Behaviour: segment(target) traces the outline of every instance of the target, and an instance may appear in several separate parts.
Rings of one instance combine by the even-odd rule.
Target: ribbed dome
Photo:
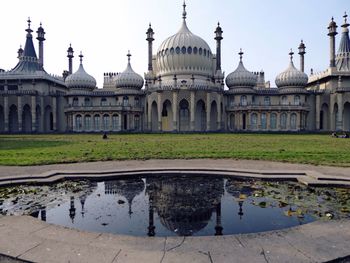
[[[80,64],[78,69],[75,73],[70,75],[66,78],[65,82],[68,88],[87,89],[94,89],[96,86],[96,82],[95,78],[88,74],[84,69],[82,62],[82,55],[80,55]]]
[[[242,51],[239,53],[240,57],[240,61],[236,70],[228,75],[226,78],[226,84],[229,88],[240,87],[254,87],[257,83],[257,75],[249,71],[245,68],[243,64],[242,59],[243,52]]]
[[[131,54],[129,52],[128,55],[128,61],[127,68],[121,73],[116,76],[116,88],[122,88],[141,89],[142,87],[144,82],[143,77],[138,74],[134,72],[131,66],[130,61]]]
[[[304,73],[295,68],[292,58],[293,52],[291,52],[290,55],[291,56],[291,60],[288,68],[277,76],[275,82],[278,88],[279,87],[304,87],[306,86],[308,82],[308,78],[307,74]]]
[[[179,31],[165,40],[163,42],[158,49],[156,62],[159,70],[159,74],[163,75],[188,74],[197,74],[207,76],[212,73],[212,54],[209,45],[201,38],[192,33],[188,28],[186,22],[186,13],[185,9],[186,5],[184,5],[183,23]]]

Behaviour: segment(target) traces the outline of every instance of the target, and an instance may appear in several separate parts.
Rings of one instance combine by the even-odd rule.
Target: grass
[[[278,161],[285,162],[350,167],[350,139],[338,139],[332,138],[328,135],[303,135],[281,134],[130,134],[121,134],[109,135],[107,140],[102,140],[102,135],[80,134],[67,134],[63,135],[0,135],[0,165],[35,165],[94,161],[115,160],[156,159],[225,158]]]

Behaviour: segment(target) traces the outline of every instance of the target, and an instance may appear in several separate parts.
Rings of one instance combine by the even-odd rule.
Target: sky
[[[31,18],[33,31],[36,31],[41,21],[46,33],[44,47],[44,68],[49,73],[59,75],[68,68],[67,49],[70,42],[75,52],[73,71],[78,70],[79,60],[78,56],[81,50],[84,56],[83,64],[86,71],[97,79],[97,87],[102,88],[104,72],[121,72],[126,68],[127,60],[126,55],[129,49],[132,55],[131,62],[133,69],[142,76],[147,70],[147,50],[146,31],[150,22],[155,33],[153,50],[155,54],[163,40],[177,32],[181,25],[183,0],[101,0],[97,1],[71,0],[50,1],[44,0],[12,0],[2,2],[0,21],[1,32],[0,55],[0,68],[11,70],[17,63],[17,51],[20,45],[24,46],[26,37],[27,19]],[[299,67],[299,58],[297,48],[302,38],[306,46],[305,71],[309,75],[311,67],[316,72],[325,70],[329,64],[329,40],[327,27],[333,15],[340,33],[345,10],[350,13],[349,0],[187,0],[187,25],[193,33],[203,38],[211,46],[212,53],[216,53],[214,33],[218,21],[223,29],[222,54],[222,68],[226,76],[237,67],[239,59],[238,52],[241,47],[244,52],[244,66],[251,71],[264,70],[266,79],[275,87],[274,78],[288,67],[290,47],[295,51],[294,65]],[[34,43],[38,55],[37,41],[34,37]],[[336,42],[337,48],[340,40],[339,33]]]

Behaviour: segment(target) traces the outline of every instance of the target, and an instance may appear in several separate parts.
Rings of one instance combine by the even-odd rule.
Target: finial
[[[80,51],[80,55],[79,56],[80,60],[80,64],[82,64],[83,57],[82,52],[83,51]]]
[[[149,28],[151,28],[151,22],[149,22]]]
[[[294,53],[291,47],[290,51],[289,55],[290,55],[291,62],[292,62]]]
[[[28,29],[30,29],[31,21],[29,16],[27,21],[28,23]]]
[[[128,59],[128,63],[130,63],[131,56],[130,51],[131,50],[128,50],[128,54],[127,55]]]
[[[220,22],[219,21],[217,25],[220,26]]]
[[[42,27],[42,22],[40,22],[40,27]]]
[[[332,15],[331,21],[334,22],[334,17]]]
[[[242,48],[240,48],[240,52],[238,53],[240,57],[240,61],[242,61],[242,59],[244,52],[243,53]]]
[[[344,12],[344,17],[343,15],[344,20],[344,24],[348,23],[347,22],[347,18],[348,16],[346,12]]]
[[[183,15],[182,16],[185,21],[187,14],[186,9],[186,5],[185,0],[184,0],[183,7]]]

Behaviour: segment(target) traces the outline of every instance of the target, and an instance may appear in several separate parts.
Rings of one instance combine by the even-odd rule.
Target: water
[[[0,189],[0,213],[8,215],[15,214],[30,214],[50,223],[84,230],[141,236],[168,236],[185,235],[202,236],[244,233],[251,233],[285,228],[307,223],[318,219],[327,220],[350,217],[350,190],[338,188],[312,188],[289,182],[275,182],[256,180],[237,180],[225,177],[185,175],[159,176],[135,177],[100,182],[90,181],[69,181],[49,186],[25,186]]]

